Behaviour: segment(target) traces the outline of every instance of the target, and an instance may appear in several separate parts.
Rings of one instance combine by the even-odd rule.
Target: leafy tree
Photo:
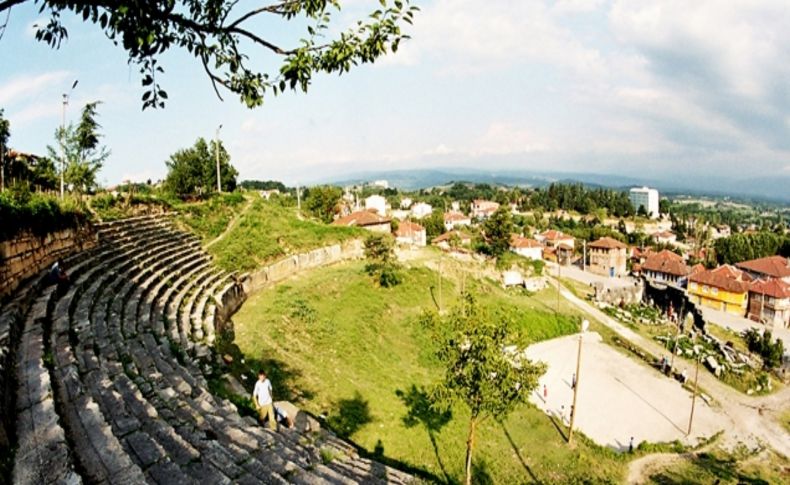
[[[410,23],[417,8],[409,5],[409,0],[380,0],[380,8],[348,30],[338,32],[331,20],[332,11],[340,9],[341,0],[281,0],[245,9],[242,2],[231,0],[176,0],[147,2],[116,0],[0,0],[0,14],[19,4],[35,3],[48,20],[36,26],[36,38],[57,49],[69,34],[60,17],[71,12],[84,21],[99,27],[108,39],[125,50],[130,64],[139,66],[144,91],[142,98],[143,108],[163,107],[168,95],[159,85],[158,78],[164,71],[159,62],[166,52],[174,48],[187,52],[201,64],[218,97],[222,88],[236,95],[249,107],[261,105],[267,92],[276,95],[289,89],[306,91],[315,73],[344,73],[360,63],[371,63],[389,51],[396,52],[401,41],[409,37],[401,32],[402,23]],[[264,38],[261,23],[273,18],[305,31],[293,46],[280,45],[274,38]],[[276,73],[262,72],[254,65],[263,65],[260,54],[276,55],[282,62]],[[281,30],[282,25],[273,25],[272,32]]]
[[[0,190],[4,190],[6,185],[5,181],[6,171],[6,155],[8,151],[8,142],[10,138],[10,123],[4,116],[4,109],[0,108]]]
[[[670,213],[671,203],[669,199],[663,198],[659,200],[659,213],[662,214],[668,214]]]
[[[400,284],[400,277],[397,271],[399,267],[394,249],[394,242],[392,237],[388,234],[374,233],[367,237],[365,241],[364,253],[368,262],[365,267],[366,272],[375,278],[381,287],[391,287]]]
[[[307,189],[305,197],[305,206],[309,213],[327,223],[331,222],[334,216],[338,211],[340,200],[342,196],[342,191],[339,187],[331,186],[319,186]]]
[[[511,237],[513,233],[514,227],[510,211],[504,207],[499,207],[483,224],[483,233],[491,255],[497,257],[509,250]]]
[[[750,328],[744,332],[744,337],[749,350],[761,356],[763,360],[764,367],[769,370],[779,367],[781,365],[784,352],[783,340],[777,338],[772,341],[772,334],[770,330],[765,330],[761,333],[757,328]]]
[[[622,234],[626,236],[628,235],[627,227],[624,220],[621,218],[618,222],[618,231]]]
[[[477,426],[489,417],[501,422],[520,404],[527,402],[530,393],[537,387],[539,377],[546,371],[543,363],[533,363],[521,353],[507,353],[504,347],[513,343],[512,322],[508,317],[496,321],[480,307],[471,293],[465,293],[460,304],[448,316],[443,318],[434,313],[423,314],[422,323],[432,331],[438,343],[437,357],[444,365],[444,376],[431,392],[431,399],[435,408],[440,411],[450,410],[458,401],[467,406],[470,412],[469,428],[466,445],[466,484],[470,485],[472,477],[472,463]]]
[[[195,146],[180,150],[173,154],[167,162],[168,172],[165,182],[165,189],[181,197],[200,195],[205,195],[216,191],[217,184],[216,177],[216,168],[217,146],[215,141],[208,143],[202,137],[197,139]],[[236,187],[236,179],[238,172],[230,163],[230,157],[221,141],[219,141],[220,181],[223,191],[232,192]]]
[[[637,215],[641,217],[648,217],[648,213],[644,205],[640,205],[637,211]]]
[[[771,232],[760,232],[753,234],[734,234],[731,236],[717,239],[713,245],[719,263],[730,264],[752,259],[779,254],[788,238]]]
[[[265,181],[253,180],[245,180],[241,182],[240,181],[239,186],[245,189],[252,190],[278,190],[282,193],[288,192],[289,190],[282,182],[278,181],[269,180]]]
[[[96,119],[98,115],[97,108],[101,101],[96,101],[85,105],[82,110],[79,123],[75,126],[72,124],[56,129],[55,136],[58,149],[48,145],[49,158],[56,160],[65,159],[64,182],[79,192],[85,192],[95,190],[97,175],[103,164],[110,155],[110,151],[104,146],[99,145],[102,136],[99,132],[101,126]]]
[[[422,220],[422,224],[426,230],[426,236],[428,240],[430,240],[437,237],[445,232],[444,219],[444,213],[440,210],[434,209],[432,213]]]

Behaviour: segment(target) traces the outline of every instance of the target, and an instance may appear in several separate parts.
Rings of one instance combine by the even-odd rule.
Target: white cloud
[[[0,85],[0,104],[5,105],[12,105],[33,97],[56,84],[61,83],[71,74],[67,71],[62,70],[33,75],[24,75],[13,78]]]

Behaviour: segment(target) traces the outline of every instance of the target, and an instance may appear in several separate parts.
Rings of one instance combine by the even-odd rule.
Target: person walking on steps
[[[253,402],[258,412],[260,422],[263,423],[264,420],[268,420],[268,425],[270,429],[277,430],[277,423],[275,417],[272,396],[272,386],[264,371],[260,370],[258,374],[258,380],[255,385],[253,393]]]

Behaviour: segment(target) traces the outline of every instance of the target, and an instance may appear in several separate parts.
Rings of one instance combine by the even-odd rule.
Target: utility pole
[[[556,313],[559,314],[560,308],[560,296],[561,280],[560,282],[561,274],[561,265],[560,260],[559,251],[557,251],[557,270],[558,268],[557,277],[557,296],[556,309]]]
[[[297,197],[297,205],[298,213],[301,214],[301,205],[300,188],[298,182],[296,187]]]
[[[223,125],[221,123],[216,130],[215,142],[216,162],[217,184],[217,190],[220,195],[222,191],[221,187],[220,172],[220,163],[219,140],[219,132]]]
[[[687,433],[687,437],[691,432],[691,431],[694,414],[696,397],[698,389],[698,379],[699,363],[701,359],[702,355],[700,354],[697,358],[696,362],[695,371],[694,391],[693,392],[692,403]]]
[[[65,161],[65,142],[64,144],[65,126],[66,110],[71,92],[74,90],[78,83],[78,80],[75,80],[68,93],[62,93],[62,120],[60,136],[61,154],[60,190],[60,199],[64,199],[64,189],[65,185],[64,183]]]
[[[586,331],[589,325],[589,321],[585,319],[581,323],[581,332],[579,336],[575,379],[575,383],[573,386],[573,401],[571,409],[568,440],[568,444],[572,444],[575,417],[577,413],[577,396],[580,380],[580,363],[582,347],[583,337],[584,332]]]
[[[438,287],[439,289],[439,313],[441,314],[443,308],[442,301],[442,258],[443,254],[444,253],[440,252],[439,265],[438,264],[439,273],[438,271],[439,277]]]
[[[583,271],[587,272],[586,271],[586,240],[583,240]]]

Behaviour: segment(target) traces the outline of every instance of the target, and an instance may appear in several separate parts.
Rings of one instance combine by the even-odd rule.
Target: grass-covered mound
[[[216,257],[216,264],[228,270],[251,270],[259,267],[284,255],[296,253],[354,238],[365,234],[363,230],[328,225],[297,215],[296,207],[288,205],[288,201],[275,198],[270,201],[258,198],[254,193],[252,205],[240,215],[238,221],[224,237],[208,250]]]
[[[363,270],[364,262],[349,262],[299,275],[282,284],[253,295],[235,317],[236,343],[247,360],[243,365],[238,357],[234,362],[235,372],[247,372],[247,384],[254,378],[250,372],[259,367],[267,369],[273,379],[276,397],[291,399],[314,414],[325,414],[329,425],[381,460],[394,460],[439,481],[457,482],[462,479],[468,416],[463,407],[456,408],[449,419],[428,410],[423,390],[437,379],[441,372],[429,334],[418,322],[421,310],[435,306],[430,287],[438,288],[437,273],[419,264],[402,270],[403,283],[391,289],[378,288]],[[477,481],[488,477],[496,483],[620,482],[626,459],[582,439],[569,449],[559,428],[542,412],[524,405],[502,424],[487,420],[479,430],[475,464]],[[576,332],[579,318],[563,301],[559,318],[554,315],[557,294],[551,289],[534,295],[503,290],[492,281],[466,278],[465,285],[477,295],[481,304],[516,316],[520,344]],[[458,273],[447,271],[449,278],[442,281],[443,304],[448,307],[456,302],[460,281]]]
[[[30,192],[26,186],[18,186],[0,193],[0,241],[14,238],[18,234],[25,231],[29,231],[37,235],[43,235],[53,231],[77,227],[87,222],[91,217],[84,203],[77,197],[69,196],[62,200],[56,196]]]

